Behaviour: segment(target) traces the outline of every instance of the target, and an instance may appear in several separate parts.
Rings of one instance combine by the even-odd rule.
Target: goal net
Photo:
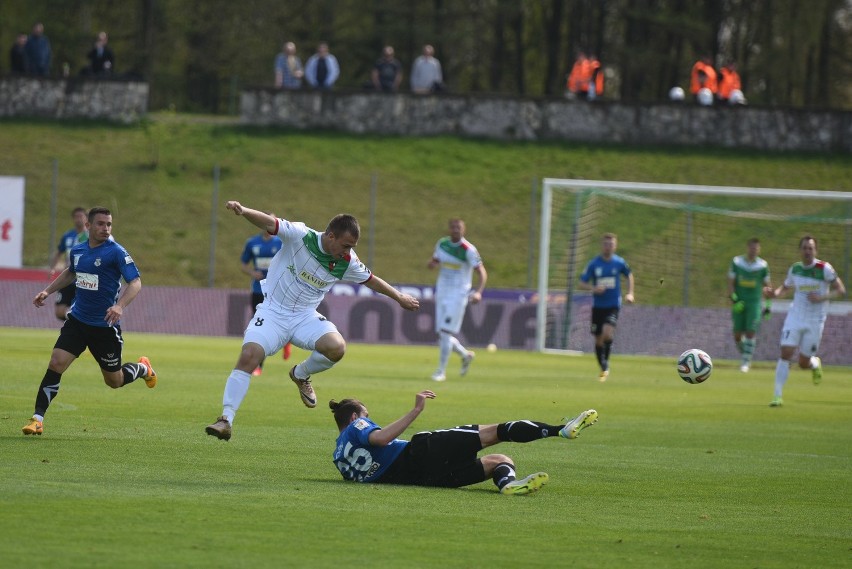
[[[602,233],[611,232],[618,236],[618,254],[625,258],[634,274],[636,305],[623,305],[616,342],[618,353],[673,355],[689,347],[700,347],[726,357],[735,357],[727,293],[727,274],[733,257],[745,253],[747,240],[753,236],[761,240],[761,255],[769,264],[773,286],[781,284],[790,265],[799,259],[798,242],[803,235],[810,234],[818,239],[818,257],[831,262],[844,282],[848,284],[852,251],[852,193],[842,192],[545,179],[542,188],[536,341],[538,350],[589,351],[594,347],[590,330],[591,294],[578,288],[579,279],[587,263],[600,253]],[[783,317],[776,317],[769,331],[780,326]],[[773,342],[771,358],[777,357],[777,342]],[[786,304],[775,300],[774,311]]]

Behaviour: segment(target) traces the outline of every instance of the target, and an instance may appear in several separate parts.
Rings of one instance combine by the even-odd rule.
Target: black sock
[[[35,410],[34,414],[44,416],[51,401],[57,394],[60,386],[61,374],[51,370],[47,369],[43,379],[38,390],[35,403]]]
[[[604,356],[605,360],[609,361],[608,360],[610,356],[611,347],[613,342],[611,341],[605,341],[603,346]]]
[[[607,359],[604,353],[604,347],[596,345],[595,350],[597,360],[602,370],[607,370]]]
[[[500,441],[508,442],[525,443],[547,437],[558,436],[560,429],[565,425],[551,425],[540,422],[525,420],[502,423],[497,425],[497,436]]]
[[[512,464],[503,462],[497,465],[493,471],[492,478],[497,487],[502,490],[503,487],[516,479],[516,473]]]
[[[144,377],[147,373],[147,367],[140,363],[129,363],[123,365],[121,369],[122,370],[124,382],[122,386],[126,385],[140,378]]]

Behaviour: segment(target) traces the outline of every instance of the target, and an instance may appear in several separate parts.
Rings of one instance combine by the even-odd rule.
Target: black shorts
[[[419,433],[414,436],[402,453],[378,481],[382,483],[400,484],[455,488],[481,482],[486,479],[482,465],[476,454],[482,449],[478,425],[464,425],[450,429]]]
[[[61,289],[57,292],[57,299],[56,304],[59,305],[71,306],[72,305],[76,295],[76,283],[72,282],[72,283],[65,287]]]
[[[251,304],[252,314],[254,314],[258,305],[264,301],[264,297],[263,293],[251,292]]]
[[[596,336],[601,335],[604,325],[608,324],[614,327],[617,325],[619,311],[619,307],[601,308],[594,308],[593,306],[592,310],[591,329],[591,333]]]
[[[120,370],[123,341],[120,326],[105,327],[93,326],[81,322],[69,314],[61,329],[59,337],[55,344],[54,349],[61,349],[78,357],[87,347],[103,371],[111,372]]]

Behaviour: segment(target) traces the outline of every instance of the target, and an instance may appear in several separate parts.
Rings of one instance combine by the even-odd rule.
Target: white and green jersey
[[[372,279],[372,273],[359,259],[353,250],[345,259],[335,258],[322,249],[321,233],[308,227],[303,223],[277,219],[274,235],[278,235],[282,242],[282,246],[272,259],[263,289],[265,296],[264,302],[274,309],[296,312],[316,310],[325,295],[337,281],[341,280],[364,283]]]
[[[797,262],[790,267],[784,283],[785,287],[794,289],[794,296],[785,323],[796,322],[803,325],[812,324],[822,324],[827,316],[828,302],[811,302],[807,296],[812,292],[817,292],[824,295],[829,291],[830,285],[837,277],[835,269],[827,262],[815,259],[813,264],[807,267],[801,262]]]
[[[436,285],[436,296],[458,295],[463,296],[469,294],[471,287],[473,269],[482,263],[480,256],[475,246],[463,238],[455,244],[449,236],[441,238],[437,243],[432,258],[440,263],[439,273]]]
[[[745,255],[741,255],[733,258],[728,274],[729,279],[734,279],[734,291],[741,300],[748,302],[760,302],[762,298],[763,285],[769,285],[770,281],[770,276],[768,264],[763,258],[756,257],[754,261],[749,261]]]

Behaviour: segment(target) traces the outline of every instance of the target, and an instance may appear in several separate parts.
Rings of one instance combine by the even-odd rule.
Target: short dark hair
[[[817,239],[809,234],[805,234],[800,240],[799,242],[799,246],[800,250],[802,246],[807,240],[813,240],[816,247],[817,243]]]
[[[357,240],[360,238],[360,227],[356,218],[350,214],[341,213],[332,218],[326,229],[326,233],[331,234],[338,238],[347,233]]]
[[[89,210],[88,215],[88,222],[91,224],[93,221],[95,216],[99,214],[108,215],[112,215],[110,210],[104,207],[94,207]]]
[[[351,422],[350,420],[353,413],[360,414],[366,407],[359,400],[349,398],[338,402],[334,400],[329,400],[329,407],[334,415],[339,430],[343,430]]]
[[[759,238],[755,237],[751,237],[747,242],[747,245],[758,244],[760,244],[760,242]]]
[[[86,213],[86,209],[82,207],[78,206],[79,207],[76,207],[72,210],[71,215],[73,217],[79,212],[81,212]]]

